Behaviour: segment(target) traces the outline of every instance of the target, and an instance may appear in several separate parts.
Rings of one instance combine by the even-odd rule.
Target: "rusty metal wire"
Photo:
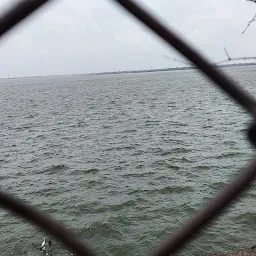
[[[8,31],[27,17],[39,8],[48,2],[52,1],[50,0],[24,0],[16,3],[16,5],[14,6],[1,17],[0,18],[0,37]]]
[[[238,103],[242,106],[255,118],[256,116],[256,101],[249,95],[243,91],[229,78],[218,70],[201,55],[198,53],[183,40],[171,30],[162,24],[143,8],[131,0],[112,0],[122,6],[170,45],[177,49],[181,53],[205,74],[221,88],[225,92]],[[209,201],[208,205],[203,209],[198,212],[190,219],[184,223],[182,227],[175,232],[170,239],[166,240],[149,253],[150,255],[159,256],[166,256],[177,252],[187,242],[191,239],[207,224],[216,217],[222,211],[253,182],[256,177],[256,159],[229,185],[213,199]],[[93,255],[90,249],[75,238],[75,235],[65,227],[41,213],[34,208],[17,199],[0,191],[0,204],[7,209],[26,219],[53,235],[67,246],[73,252],[77,255]],[[19,3],[15,6],[0,19],[0,37],[25,18],[41,6],[51,0],[26,0]],[[256,128],[250,130],[249,136],[253,141],[256,136]]]

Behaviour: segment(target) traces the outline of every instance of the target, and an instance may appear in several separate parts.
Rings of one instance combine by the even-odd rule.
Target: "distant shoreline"
[[[198,68],[190,66],[191,67],[181,67],[169,68],[149,69],[142,70],[116,71],[97,72],[85,73],[67,74],[45,75],[41,75],[13,77],[0,77],[0,79],[11,79],[30,78],[50,77],[70,76],[81,75],[102,75],[121,74],[128,74],[145,73],[171,71],[193,70],[197,70]],[[225,64],[216,66],[216,68],[224,68],[235,67],[252,66],[256,66],[256,62],[254,63],[245,63],[229,64]]]
[[[177,67],[175,68],[171,68],[153,69],[139,70],[121,71],[100,72],[94,73],[90,73],[90,75],[100,75],[117,74],[121,74],[138,73],[146,73],[155,72],[172,71],[189,70],[199,69],[195,67]],[[238,63],[236,64],[225,64],[216,66],[216,68],[223,68],[234,67],[251,66],[256,66],[256,63]]]

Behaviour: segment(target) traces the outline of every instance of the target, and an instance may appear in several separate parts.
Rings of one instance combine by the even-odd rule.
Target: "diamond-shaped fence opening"
[[[189,60],[193,65],[199,69],[214,82],[220,88],[247,111],[254,119],[256,116],[256,100],[247,94],[232,80],[215,67],[170,29],[160,22],[146,10],[134,1],[130,0],[112,0],[129,12],[168,44],[175,48]],[[218,216],[226,207],[246,189],[251,185],[255,178],[256,174],[256,161],[252,161],[237,177],[211,200],[209,202],[206,207],[200,210],[196,213],[165,241],[156,246],[153,250],[148,253],[150,255],[172,255],[178,251],[204,227],[212,220]],[[70,251],[74,252],[74,255],[94,255],[91,249],[81,241],[77,239],[73,233],[61,224],[46,216],[31,206],[9,195],[4,192],[0,192],[0,204],[5,208],[36,225],[53,236],[67,246]],[[23,0],[4,13],[0,19],[0,37],[40,7],[51,0]],[[252,144],[256,145],[256,126],[254,121],[248,131],[248,137]]]

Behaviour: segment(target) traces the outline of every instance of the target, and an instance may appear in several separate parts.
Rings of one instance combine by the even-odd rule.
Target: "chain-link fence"
[[[141,6],[134,1],[130,0],[112,0],[129,12],[168,44],[176,49],[182,54],[196,67],[207,76],[221,89],[245,109],[254,119],[256,116],[256,100],[247,94],[231,79],[225,75],[212,64],[206,60],[206,59],[171,30],[159,21]],[[178,229],[172,236],[155,247],[149,254],[157,256],[172,255],[178,251],[202,229],[212,220],[218,216],[224,209],[246,189],[251,185],[256,176],[256,161],[252,161],[237,177],[211,200],[209,202],[206,207],[197,212]],[[94,255],[91,249],[81,241],[77,239],[73,233],[61,224],[46,216],[27,204],[18,199],[16,199],[4,192],[0,192],[0,204],[5,208],[31,222],[53,236],[61,242],[66,245],[68,249],[76,255]],[[40,7],[51,0],[24,0],[19,2],[3,15],[0,19],[0,37]],[[251,127],[248,128],[248,137],[252,144],[256,145],[256,125],[253,120]]]

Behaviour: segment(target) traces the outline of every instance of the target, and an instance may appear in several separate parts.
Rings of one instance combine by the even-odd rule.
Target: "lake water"
[[[159,241],[171,233],[238,173],[253,157],[253,151],[246,139],[246,129],[250,121],[249,116],[218,90],[195,70],[184,71],[110,75],[84,75],[7,79],[0,79],[0,184],[2,189],[28,202],[69,226],[100,255],[141,255]],[[201,234],[199,238],[185,248],[180,255],[198,255],[209,252],[226,252],[255,245],[256,219],[256,190],[254,186],[230,208],[228,212]],[[0,255],[39,255],[38,248],[46,235],[1,208],[0,213]],[[246,90],[256,96],[256,67],[244,67],[242,68],[230,68],[225,70]],[[69,255],[62,246],[53,240],[53,255]]]

